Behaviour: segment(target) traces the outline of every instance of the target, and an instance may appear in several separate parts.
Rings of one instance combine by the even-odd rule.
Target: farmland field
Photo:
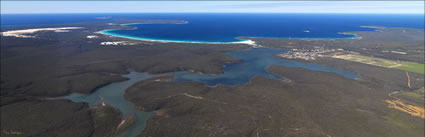
[[[421,64],[412,62],[394,61],[380,58],[365,56],[360,55],[356,54],[347,54],[343,55],[335,55],[331,57],[336,58],[351,61],[367,64],[384,67],[388,68],[392,68],[416,73],[425,74],[424,69],[424,64]]]

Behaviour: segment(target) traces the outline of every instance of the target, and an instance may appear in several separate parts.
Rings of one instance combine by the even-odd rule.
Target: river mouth
[[[244,60],[241,62],[224,65],[223,68],[224,73],[219,75],[206,74],[202,74],[194,72],[175,72],[169,73],[175,76],[174,81],[179,82],[194,81],[203,83],[209,86],[214,86],[218,84],[231,86],[239,84],[246,84],[255,76],[262,76],[274,79],[282,79],[266,71],[269,66],[273,64],[289,67],[294,67],[303,68],[316,71],[328,72],[332,72],[350,79],[354,79],[359,77],[360,75],[344,71],[315,64],[305,63],[281,59],[273,57],[273,55],[288,51],[284,49],[254,48],[248,48],[250,49],[226,53],[226,54],[235,58],[238,58]],[[146,121],[151,117],[154,116],[154,112],[143,112],[127,101],[124,97],[125,92],[127,88],[136,83],[156,76],[147,73],[131,72],[122,76],[130,79],[129,80],[110,84],[97,90],[93,93],[88,95],[74,93],[64,98],[77,102],[86,102],[91,106],[95,105],[100,103],[102,99],[108,104],[115,108],[119,109],[124,116],[135,115],[137,120],[130,126],[125,133],[125,137],[135,137],[142,132],[146,125]]]

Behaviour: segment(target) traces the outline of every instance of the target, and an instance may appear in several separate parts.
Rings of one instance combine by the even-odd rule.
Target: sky
[[[424,1],[1,1],[1,14],[8,14],[31,13],[163,13],[192,12],[205,13],[203,12],[214,13],[405,13],[424,14]]]

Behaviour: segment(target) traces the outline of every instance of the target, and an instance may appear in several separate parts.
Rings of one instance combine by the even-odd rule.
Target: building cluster
[[[118,45],[135,45],[135,43],[131,43],[127,41],[108,41],[104,42],[101,42],[100,45],[113,45],[117,46]]]
[[[86,37],[86,38],[91,39],[98,38],[98,36],[94,35],[89,35],[87,36]]]
[[[291,59],[295,59],[310,60],[314,60],[318,57],[321,57],[330,56],[330,53],[332,53],[336,51],[343,51],[343,49],[326,49],[322,47],[316,47],[312,49],[291,49],[293,50],[277,55],[280,57]]]

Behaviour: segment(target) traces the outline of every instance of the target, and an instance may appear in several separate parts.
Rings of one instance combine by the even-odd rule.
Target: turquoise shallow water
[[[171,14],[173,13],[119,14],[103,13],[101,14],[1,14],[1,26],[26,25],[55,24],[70,24],[82,22],[99,21],[113,22],[116,19],[154,19],[167,20],[171,19],[188,21],[188,24],[132,24],[130,25],[139,28],[134,30],[113,30],[103,31],[105,34],[128,38],[137,39],[161,41],[184,42],[211,43],[216,43],[239,42],[244,40],[235,38],[240,36],[251,37],[276,38],[353,38],[353,35],[342,35],[337,32],[364,31],[373,31],[374,29],[359,27],[364,26],[407,27],[424,29],[424,18],[423,14],[418,15],[370,14],[263,14],[213,13],[209,14],[201,13],[185,13]],[[268,49],[260,48],[258,49],[250,49],[242,51],[228,53],[230,56],[243,59],[243,62],[225,65],[224,74],[220,75],[201,75],[196,73],[184,72],[177,72],[173,73],[176,77],[175,81],[196,81],[211,85],[222,84],[226,85],[245,84],[256,75],[280,79],[264,70],[270,65],[275,64],[290,67],[299,67],[317,71],[332,72],[348,78],[355,78],[360,77],[356,74],[344,71],[319,65],[279,59],[274,58],[272,55],[286,51],[279,49]],[[98,104],[102,97],[109,104],[115,108],[119,109],[124,116],[128,115],[135,114],[137,119],[133,126],[128,129],[127,134],[128,137],[135,137],[144,129],[146,120],[154,115],[150,113],[141,112],[123,98],[123,94],[128,87],[137,82],[152,77],[152,75],[141,73],[132,72],[124,76],[131,80],[121,82],[113,83],[104,87],[100,88],[90,95],[72,94],[66,97],[66,98],[76,102],[86,102],[90,105]],[[97,19],[97,17],[111,17],[103,20]]]
[[[246,41],[248,40],[240,39],[236,39],[236,38],[232,41],[227,42],[217,41],[211,41],[193,40],[176,40],[160,38],[151,38],[140,36],[135,36],[123,34],[117,33],[114,31],[120,31],[118,30],[104,30],[100,32],[103,34],[119,37],[131,39],[140,40],[152,41],[163,42],[169,42],[186,43],[212,43],[219,44],[228,43],[241,42]],[[163,23],[162,25],[164,25]]]
[[[237,42],[242,41],[236,37],[278,38],[318,38],[323,39],[330,38],[334,39],[349,38],[357,38],[352,35],[344,35],[339,32],[366,31],[373,31],[376,29],[360,27],[363,26],[407,27],[423,28],[423,15],[414,15],[374,14],[235,14],[229,13],[227,14],[157,14],[157,16],[149,16],[152,18],[156,18],[184,20],[188,22],[187,24],[137,24],[137,22],[123,25],[136,27],[135,29],[119,30],[111,30],[103,31],[105,34],[136,39],[161,41],[170,42],[185,42],[208,43],[218,43]]]
[[[243,40],[235,38],[241,36],[249,37],[282,38],[353,38],[353,35],[342,35],[337,32],[363,31],[373,31],[374,29],[359,27],[364,26],[407,27],[424,29],[424,18],[423,14],[418,15],[402,14],[398,15],[390,14],[263,14],[213,13],[209,14],[199,13],[183,13],[173,14],[169,13],[123,14],[106,14],[1,14],[1,26],[26,25],[55,24],[68,24],[91,21],[100,21],[95,17],[111,17],[102,21],[111,22],[115,19],[154,19],[167,20],[171,19],[188,21],[188,24],[134,24],[130,25],[139,28],[134,30],[115,30],[103,31],[104,33],[116,36],[136,39],[179,42],[216,43],[238,42]],[[175,72],[176,80],[181,82],[188,81],[196,81],[211,85],[222,84],[226,85],[245,84],[253,77],[257,75],[278,79],[278,77],[266,72],[265,68],[272,64],[276,64],[289,67],[299,67],[317,71],[332,72],[348,78],[355,78],[360,77],[356,74],[344,71],[319,65],[279,59],[272,57],[273,54],[284,52],[285,50],[258,48],[260,49],[250,49],[242,51],[228,53],[230,56],[243,59],[243,62],[225,65],[224,74],[220,75],[201,75],[196,73],[184,72]],[[113,83],[104,87],[100,88],[90,95],[72,94],[66,97],[71,100],[77,102],[86,102],[90,105],[98,104],[102,97],[110,105],[120,110],[124,116],[128,115],[135,114],[137,119],[133,126],[128,129],[127,134],[128,137],[135,137],[144,129],[146,120],[154,114],[139,111],[123,98],[123,94],[128,87],[137,82],[152,77],[150,74],[133,72],[124,76],[131,80],[121,82]]]

